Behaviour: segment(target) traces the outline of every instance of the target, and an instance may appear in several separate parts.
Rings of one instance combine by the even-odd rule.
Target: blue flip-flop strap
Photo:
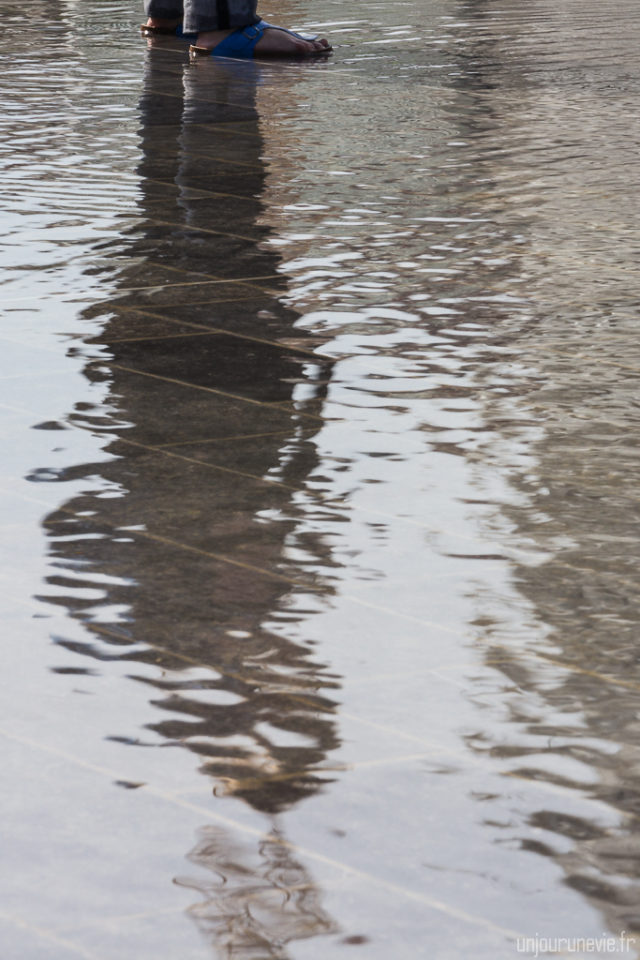
[[[264,34],[264,29],[261,21],[256,24],[238,28],[231,33],[215,47],[211,51],[211,56],[218,57],[252,58],[256,44]]]
[[[318,34],[311,35],[307,34],[303,34],[281,27],[270,24],[264,21],[260,21],[260,25],[264,28],[268,28],[289,34],[297,39],[300,39],[306,41],[314,41],[318,39]]]

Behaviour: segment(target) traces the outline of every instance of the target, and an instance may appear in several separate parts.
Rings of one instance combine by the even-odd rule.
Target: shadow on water
[[[204,898],[191,912],[205,936],[224,956],[285,958],[289,942],[335,931],[309,874],[287,844],[278,815],[323,788],[327,757],[340,744],[333,716],[338,683],[307,645],[287,638],[285,630],[302,617],[286,611],[291,593],[330,594],[331,557],[320,539],[295,545],[297,492],[316,463],[314,436],[330,369],[294,329],[297,314],[277,302],[287,280],[278,273],[279,257],[260,246],[268,233],[259,223],[265,172],[255,95],[261,72],[256,65],[207,63],[186,70],[152,48],[148,53],[142,99],[139,221],[124,237],[128,265],[118,271],[114,299],[84,311],[85,319],[104,318],[102,331],[85,344],[87,378],[108,385],[108,397],[100,409],[80,404],[70,417],[76,425],[107,433],[109,461],[65,471],[57,480],[86,479],[101,490],[76,496],[47,517],[54,597],[89,632],[90,640],[56,639],[59,644],[97,663],[111,661],[158,668],[135,678],[149,687],[158,718],[146,725],[160,740],[138,735],[111,737],[139,747],[176,746],[193,751],[217,793],[233,794],[268,817],[264,840],[244,844],[221,827],[207,826],[188,858],[201,869],[198,878],[179,880]],[[271,291],[236,282],[235,276],[268,279]],[[98,581],[106,591],[97,604],[92,589]],[[123,251],[119,237],[114,263]]]

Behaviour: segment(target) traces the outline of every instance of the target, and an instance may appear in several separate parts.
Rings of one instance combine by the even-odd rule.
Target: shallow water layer
[[[336,52],[326,63],[189,62],[179,41],[140,39],[138,6],[128,0],[37,1],[1,3],[5,67],[0,145],[5,200],[1,323],[3,695],[3,959],[305,960],[535,956],[557,950],[573,956],[640,956],[640,753],[638,403],[638,20],[632,2],[453,0],[366,4],[289,0],[263,17],[330,35]]]

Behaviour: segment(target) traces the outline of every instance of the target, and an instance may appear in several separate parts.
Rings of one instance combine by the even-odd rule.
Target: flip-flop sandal
[[[318,35],[304,35],[285,28],[275,26],[262,20],[254,24],[238,28],[231,33],[216,46],[211,49],[190,45],[190,53],[193,58],[203,56],[224,57],[250,59],[256,55],[254,51],[257,44],[267,29],[277,30],[288,34],[303,41],[314,41],[318,39]],[[306,54],[261,53],[257,51],[258,55],[274,57],[287,58],[324,56],[332,52],[332,46]]]
[[[189,42],[196,41],[199,33],[184,33],[181,23],[174,27],[162,27],[150,26],[146,24],[141,24],[140,29],[143,36],[153,37],[156,36],[171,36]]]

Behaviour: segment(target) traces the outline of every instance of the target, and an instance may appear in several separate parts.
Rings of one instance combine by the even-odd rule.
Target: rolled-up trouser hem
[[[181,19],[183,15],[183,10],[182,3],[178,2],[166,2],[166,0],[146,0],[144,6],[145,14],[149,17],[153,17],[169,19]]]
[[[231,29],[259,22],[259,18],[256,13],[257,0],[184,0],[183,4],[176,0],[145,0],[145,12],[147,16],[171,19],[183,18],[183,29],[187,32],[201,32],[215,30]]]

